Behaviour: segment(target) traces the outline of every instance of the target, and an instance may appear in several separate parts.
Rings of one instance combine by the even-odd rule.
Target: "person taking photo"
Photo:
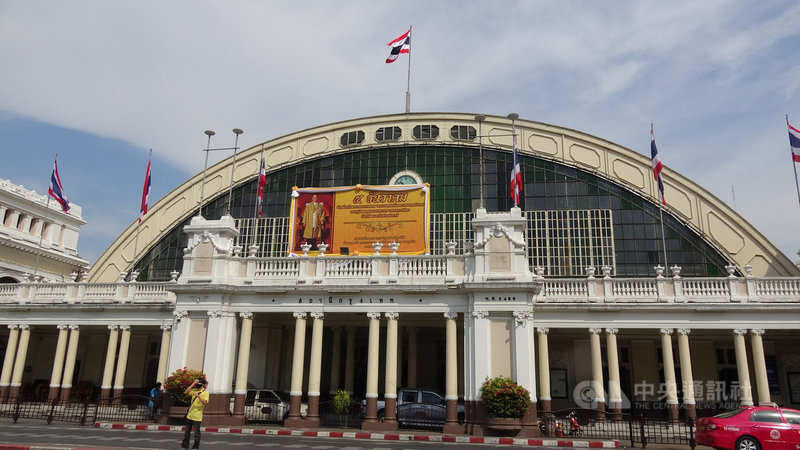
[[[186,388],[183,394],[191,396],[191,402],[186,417],[186,423],[184,437],[181,447],[183,449],[188,449],[192,429],[194,429],[194,445],[190,448],[199,450],[201,434],[200,430],[202,419],[204,409],[209,400],[209,394],[206,390],[207,381],[200,378],[193,380],[191,385]]]

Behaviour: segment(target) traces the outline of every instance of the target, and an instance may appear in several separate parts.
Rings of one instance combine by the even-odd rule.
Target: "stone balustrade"
[[[318,285],[322,289],[326,286],[364,286],[388,284],[434,288],[444,286],[456,288],[460,285],[475,283],[468,270],[468,255],[451,255],[441,256],[372,255],[368,256],[308,256],[277,258],[239,258],[246,269],[239,277],[226,277],[224,283],[229,285],[276,286]],[[800,303],[800,278],[766,278],[746,277],[692,278],[655,276],[651,278],[615,278],[611,276],[578,278],[542,278],[533,275],[532,281],[543,283],[542,290],[532,300],[537,304],[582,304],[605,303],[633,304],[642,303],[728,304],[741,303]],[[64,283],[44,282],[0,285],[0,304],[173,304],[176,296],[169,290],[176,282],[120,282],[113,283]],[[186,279],[177,279],[178,284],[186,284]]]
[[[140,283],[136,282],[100,283],[56,283],[52,282],[42,283],[32,283],[8,284],[0,285],[0,306],[11,304],[49,305],[90,304],[139,304],[143,305],[162,304],[175,304],[175,294],[169,291],[168,287],[175,284],[168,282]]]

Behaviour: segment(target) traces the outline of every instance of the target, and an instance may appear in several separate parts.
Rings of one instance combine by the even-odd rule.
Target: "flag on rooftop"
[[[263,199],[263,190],[266,184],[266,177],[265,166],[264,151],[262,146],[262,148],[259,177],[258,179],[257,198],[257,207],[258,217],[263,215],[262,209]]]
[[[409,27],[409,30],[399,37],[386,44],[391,47],[390,54],[386,59],[386,63],[390,63],[394,62],[398,58],[401,53],[410,53],[410,36],[411,30]]]
[[[519,205],[520,193],[522,190],[522,184],[523,182],[521,169],[517,147],[517,140],[515,132],[513,135],[513,165],[510,177],[510,193],[515,205]]]
[[[148,205],[149,197],[151,190],[151,161],[149,158],[144,181],[139,220],[140,223],[143,219],[144,215],[148,212]]]
[[[657,182],[662,204],[666,205],[663,180],[661,174],[663,167],[655,142],[653,129],[653,125],[651,123],[651,156],[652,166],[654,178]]]
[[[790,148],[791,148],[793,161],[796,163],[800,163],[800,130],[790,125],[787,118],[787,125],[789,134]]]
[[[70,208],[68,199],[63,189],[57,167],[57,156],[54,160],[54,165],[48,192],[48,194],[52,197],[61,205],[63,212],[68,213]]]

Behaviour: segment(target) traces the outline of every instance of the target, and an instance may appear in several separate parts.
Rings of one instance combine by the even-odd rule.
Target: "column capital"
[[[78,331],[79,329],[79,325],[75,324],[71,325],[69,325],[69,329],[73,331]]]
[[[114,331],[118,330],[120,326],[115,324],[110,324],[112,325],[108,325],[107,327],[110,331]]]
[[[369,319],[379,319],[381,314],[382,313],[378,312],[373,311],[371,312],[367,312],[366,314]]]
[[[529,320],[533,320],[533,312],[531,311],[517,310],[519,311],[513,311],[513,315],[517,324],[523,325]]]
[[[181,319],[186,318],[188,315],[188,311],[184,310],[173,310],[173,315],[176,321],[181,321]]]
[[[540,334],[545,335],[549,334],[549,328],[536,328],[537,333]]]
[[[16,324],[8,324],[7,327],[11,330],[19,329],[17,328],[20,327]]]
[[[240,312],[239,315],[242,319],[247,320],[252,320],[253,317],[253,313],[248,311],[244,312]]]
[[[69,328],[67,324],[59,324],[55,327],[59,330],[68,330],[68,328]]]
[[[484,310],[477,310],[472,312],[473,317],[479,319],[484,319],[488,318],[489,314],[489,312]]]
[[[399,317],[399,313],[395,311],[391,312],[385,312],[384,314],[387,319],[393,320],[397,320]]]
[[[172,329],[172,325],[170,324],[163,324],[165,325],[161,325],[160,328],[163,331],[171,331]]]
[[[672,334],[674,330],[670,328],[661,328],[660,330],[660,334],[665,335],[670,335]]]
[[[691,333],[691,329],[685,328],[677,328],[676,330],[677,334],[682,335],[688,335]]]
[[[318,311],[314,311],[309,313],[309,314],[314,320],[324,319],[324,312]]]
[[[18,326],[20,330],[27,330],[31,329],[31,326],[28,324],[21,324]]]
[[[752,335],[756,335],[760,336],[764,335],[765,331],[764,329],[751,329],[750,331]]]
[[[446,320],[456,320],[458,317],[458,313],[456,312],[445,312],[443,315]]]
[[[119,329],[122,331],[130,331],[131,326],[129,325],[119,325]]]
[[[293,312],[293,317],[296,319],[305,319],[307,316],[307,312],[303,311],[296,311],[298,312]]]
[[[602,333],[604,329],[600,328],[589,328],[589,330],[588,330],[590,334],[596,334],[598,335]]]
[[[748,330],[746,329],[741,329],[737,328],[732,330],[732,334],[740,336],[742,336],[746,335]]]
[[[223,312],[222,310],[208,310],[207,313],[208,317],[213,319],[216,318],[218,318],[222,316]]]
[[[616,328],[605,328],[605,333],[608,335],[617,335],[619,330]]]

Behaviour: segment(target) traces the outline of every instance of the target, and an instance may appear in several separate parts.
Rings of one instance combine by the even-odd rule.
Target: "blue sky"
[[[84,221],[78,248],[81,255],[92,263],[121,231],[136,219],[148,149],[153,148],[153,203],[202,168],[206,129],[216,130],[215,145],[232,146],[234,126],[244,130],[239,143],[245,148],[290,132],[345,119],[403,111],[407,71],[406,58],[386,65],[387,43],[412,25],[412,111],[452,111],[503,115],[516,111],[521,117],[583,131],[649,155],[649,125],[654,122],[659,149],[665,165],[691,178],[735,209],[794,261],[798,260],[800,212],[790,159],[784,115],[800,125],[800,3],[792,0],[675,2],[641,1],[406,1],[400,9],[395,2],[366,1],[261,2],[82,0],[67,2],[3,0],[0,5],[0,177],[44,194],[55,154],[59,153],[59,168],[68,198],[82,207]]]

